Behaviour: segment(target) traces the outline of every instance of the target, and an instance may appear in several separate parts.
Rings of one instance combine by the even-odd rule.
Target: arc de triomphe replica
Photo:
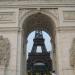
[[[53,63],[53,67],[56,73],[56,75],[75,75],[75,0],[0,0],[0,75],[26,75],[26,54],[27,38],[30,32],[35,31],[33,30],[41,29],[48,33],[51,37],[51,39],[53,50],[53,60],[52,58]]]

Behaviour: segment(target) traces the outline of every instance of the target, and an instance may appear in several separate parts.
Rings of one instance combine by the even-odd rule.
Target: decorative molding
[[[59,31],[75,31],[75,26],[59,26],[61,27],[56,27],[56,30]]]
[[[68,7],[73,6],[71,7],[75,6],[75,1],[73,2],[74,1],[68,2],[70,1],[66,2],[62,2],[54,1],[56,2],[44,1],[39,2],[41,1],[5,1],[3,2],[4,1],[0,2],[0,7],[4,8],[5,6],[5,8],[10,7],[24,8],[38,8],[36,7],[45,8],[51,8],[49,7],[53,8],[62,7],[66,6],[64,7]]]
[[[24,16],[30,12],[35,10],[31,9],[20,9],[19,12],[19,23],[21,19],[22,21],[22,16]]]
[[[39,12],[49,13],[50,14],[57,18],[58,18],[58,9],[56,8],[45,8],[41,9],[43,8],[38,8],[34,9],[36,8],[33,8],[29,9],[20,9],[19,12],[19,24],[22,19],[22,17],[27,15],[31,13],[31,12],[35,12],[32,14]]]
[[[8,67],[8,64],[10,56],[10,46],[8,38],[3,38],[3,36],[0,36],[0,63],[1,67],[2,65],[6,67],[7,65]]]
[[[75,21],[75,11],[63,11],[64,22],[65,21]]]
[[[16,17],[14,16],[16,16],[15,12],[8,12],[10,11],[6,12],[1,12],[0,10],[0,24],[4,23],[2,24],[7,23],[16,23]]]
[[[72,44],[70,51],[70,60],[71,66],[75,67],[75,39],[74,37]]]
[[[2,32],[9,31],[7,32],[16,31],[21,31],[23,29],[19,27],[0,27],[0,32]]]

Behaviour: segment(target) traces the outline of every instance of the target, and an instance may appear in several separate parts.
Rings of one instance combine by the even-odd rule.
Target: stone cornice
[[[4,32],[7,31],[5,32],[16,31],[23,31],[18,27],[0,27],[0,32]]]
[[[37,7],[44,8],[48,8],[53,7],[51,8],[64,7],[75,7],[75,2],[71,3],[69,2],[65,3],[67,2],[63,3],[65,2],[55,2],[43,1],[39,2],[41,1],[33,1],[35,2],[31,1],[19,1],[11,2],[13,1],[9,1],[5,2],[0,2],[0,7],[6,7],[4,8],[11,7],[24,8],[39,8]]]
[[[9,32],[12,31],[16,31],[20,32],[24,30],[23,29],[19,27],[0,27],[0,32],[9,31]],[[75,31],[75,26],[59,26],[61,27],[56,27],[56,31]]]
[[[62,26],[60,27],[56,27],[56,31],[75,31],[75,26]]]
[[[12,31],[16,31],[20,32],[24,30],[23,29],[19,27],[0,27],[0,32],[9,31],[9,32]],[[61,27],[56,27],[56,31],[75,31],[75,26],[59,26]]]

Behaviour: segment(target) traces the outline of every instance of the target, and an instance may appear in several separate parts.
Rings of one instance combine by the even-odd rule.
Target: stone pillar
[[[20,29],[17,36],[17,43],[18,41],[17,49],[18,47],[17,54],[17,75],[27,75],[26,71],[27,72],[26,68],[27,70],[26,65],[26,49],[27,43],[26,42],[26,38],[24,38],[24,31],[21,29]]]
[[[56,46],[56,63],[57,61],[56,70],[57,70],[56,73],[58,75],[63,75],[62,70],[62,59],[61,52],[62,54],[61,50],[63,49],[61,49],[60,36],[60,32],[58,31],[56,31],[56,44],[55,42]]]
[[[17,74],[15,75],[21,75],[21,65],[22,53],[22,31],[19,30],[17,33],[17,62],[16,60],[17,64],[16,62],[17,70]]]
[[[0,75],[5,75],[5,66],[0,66]]]

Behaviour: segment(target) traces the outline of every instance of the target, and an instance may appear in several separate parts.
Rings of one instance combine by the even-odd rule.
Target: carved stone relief
[[[7,66],[9,61],[10,53],[10,47],[9,40],[7,38],[3,38],[3,36],[0,36],[0,65],[2,65]]]
[[[75,68],[75,38],[72,43],[72,46],[70,50],[70,58],[71,66],[74,66]]]

